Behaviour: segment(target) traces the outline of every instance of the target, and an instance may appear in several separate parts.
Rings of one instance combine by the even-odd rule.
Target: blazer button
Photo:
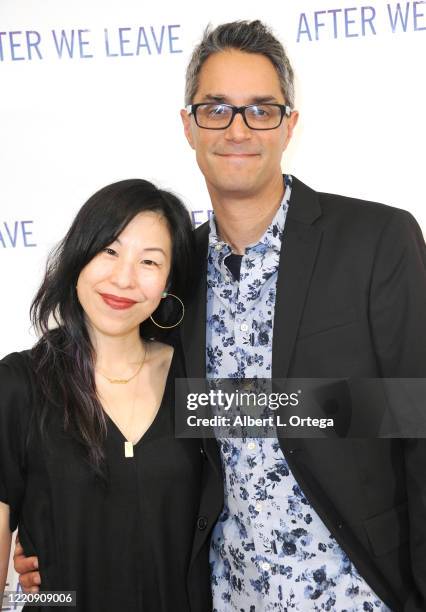
[[[197,526],[200,531],[201,529],[201,531],[206,529],[208,522],[207,518],[202,516],[197,519]]]

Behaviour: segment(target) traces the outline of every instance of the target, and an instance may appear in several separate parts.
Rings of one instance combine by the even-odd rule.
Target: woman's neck
[[[123,375],[127,374],[131,374],[134,367],[140,363],[144,356],[146,348],[145,341],[141,340],[138,329],[133,332],[124,336],[110,336],[96,330],[89,331],[95,354],[95,368],[101,370],[105,373],[114,375],[119,374]]]

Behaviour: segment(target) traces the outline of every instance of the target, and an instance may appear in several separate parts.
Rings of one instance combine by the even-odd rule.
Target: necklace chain
[[[147,352],[147,346],[145,343],[144,348],[144,354],[142,359],[136,371],[130,378],[126,379],[118,379],[110,378],[103,373],[99,370],[96,370],[107,380],[113,384],[126,384],[133,379],[137,377],[141,370],[146,358]],[[134,447],[133,443],[131,439],[126,438],[124,442],[124,458],[134,458]],[[131,426],[133,426],[133,422],[135,405],[136,401],[137,389],[138,385],[136,385],[134,390],[132,406],[130,417],[126,428],[126,432],[131,430]],[[118,429],[120,429],[115,421],[112,416],[110,416],[111,420],[115,423]]]
[[[136,371],[131,377],[127,379],[117,378],[110,378],[99,369],[96,369],[106,380],[112,384],[126,384],[128,383],[136,377],[140,372],[143,366],[146,356],[146,344],[143,357]]]

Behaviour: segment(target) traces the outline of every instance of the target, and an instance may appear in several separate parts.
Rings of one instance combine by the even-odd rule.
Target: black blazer
[[[272,362],[273,377],[351,378],[386,377],[426,377],[426,258],[425,245],[419,226],[408,212],[379,204],[316,192],[294,178],[281,251],[275,311]],[[288,439],[281,437],[279,441],[285,457],[307,498],[370,586],[392,610],[408,612],[426,610],[426,441],[419,439]],[[205,377],[206,282],[208,223],[196,229],[198,280],[181,329],[188,378]],[[204,442],[206,457],[205,484],[200,513],[202,517],[192,553],[193,568],[207,560],[206,540],[223,505],[223,485],[219,452],[215,439]],[[195,603],[199,596],[193,588],[190,595]]]

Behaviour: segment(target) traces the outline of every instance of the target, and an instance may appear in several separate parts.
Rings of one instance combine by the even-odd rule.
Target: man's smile
[[[256,157],[259,157],[260,153],[240,153],[237,152],[233,153],[215,153],[215,155],[231,160],[239,160],[252,159]]]

